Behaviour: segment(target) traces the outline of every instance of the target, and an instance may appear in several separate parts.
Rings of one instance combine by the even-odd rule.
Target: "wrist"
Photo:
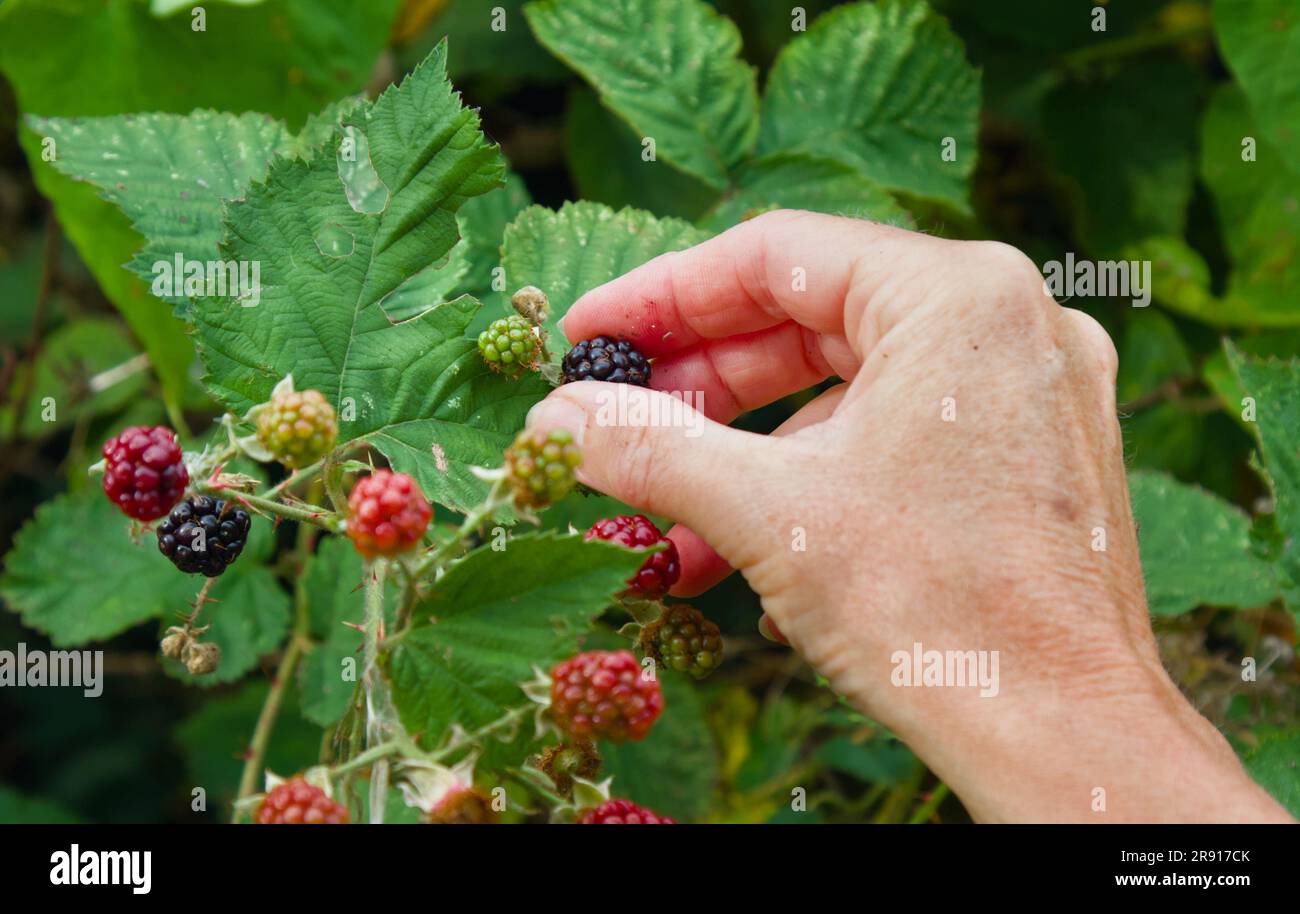
[[[1158,676],[1120,690],[1109,688],[1090,701],[1049,688],[1034,697],[1031,704],[1011,709],[967,709],[962,723],[949,729],[955,740],[927,751],[925,736],[914,747],[960,797],[976,822],[1288,822],[1288,814],[1249,778],[1223,736],[1190,706],[1161,670]]]

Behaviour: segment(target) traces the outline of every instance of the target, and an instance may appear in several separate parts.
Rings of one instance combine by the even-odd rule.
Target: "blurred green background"
[[[241,36],[198,56],[181,50],[192,25],[189,6],[163,0],[2,0],[0,18],[0,554],[41,503],[61,491],[91,484],[82,472],[106,436],[128,424],[170,422],[201,430],[216,412],[201,388],[182,322],[157,319],[142,284],[122,268],[141,244],[119,211],[40,161],[40,145],[20,118],[213,109],[267,112],[296,128],[328,102],[398,81],[443,36],[450,37],[450,75],[537,204],[587,199],[695,220],[717,197],[697,179],[660,162],[646,180],[636,135],[604,107],[591,88],[535,40],[516,0],[274,0],[206,3],[208,30]],[[1156,263],[1155,303],[1144,310],[1107,298],[1073,299],[1108,328],[1121,352],[1119,394],[1128,465],[1196,485],[1262,518],[1271,517],[1269,493],[1249,464],[1257,443],[1235,414],[1240,392],[1221,352],[1225,334],[1248,354],[1291,356],[1300,351],[1300,284],[1296,284],[1300,65],[1280,52],[1300,42],[1295,3],[1143,0],[934,0],[983,76],[970,209],[898,195],[919,228],[956,237],[997,238],[1019,246],[1036,260],[1141,256]],[[643,745],[654,766],[610,760],[638,796],[653,796],[660,811],[692,821],[963,821],[966,813],[903,744],[838,702],[796,657],[758,638],[758,602],[741,580],[730,580],[696,602],[728,635],[728,662],[701,686],[669,683],[668,704],[685,709]],[[204,817],[190,811],[190,787],[203,783],[212,797],[229,796],[276,657],[268,655],[243,682],[193,689],[165,674],[156,661],[156,627],[145,624],[102,644],[112,685],[94,702],[69,689],[0,689],[0,820],[178,821],[225,818],[215,800]],[[1278,601],[1226,608],[1192,597],[1156,617],[1163,657],[1196,706],[1225,731],[1274,791],[1300,806],[1295,616]],[[742,30],[744,58],[764,76],[791,35],[791,3],[772,0],[715,0]],[[1207,147],[1248,132],[1284,152],[1264,162],[1253,187],[1218,174]],[[279,721],[269,767],[289,771],[315,759],[321,732],[289,708]],[[49,647],[42,635],[2,612],[0,646]],[[746,428],[770,430],[802,402],[796,397],[743,418]],[[1249,654],[1265,671],[1248,693],[1240,687],[1240,659]],[[53,391],[64,405],[57,423],[41,422],[37,402]],[[1281,547],[1264,520],[1251,531],[1261,550]],[[809,812],[792,814],[788,797],[796,785],[807,789]],[[803,2],[809,23],[836,3]],[[504,9],[506,30],[492,30],[492,7]],[[1104,33],[1090,28],[1098,5],[1107,13]]]

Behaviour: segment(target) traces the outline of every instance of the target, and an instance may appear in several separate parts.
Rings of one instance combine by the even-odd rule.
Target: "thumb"
[[[744,558],[727,554],[740,539],[737,532],[772,526],[764,522],[760,493],[780,491],[768,483],[783,475],[776,440],[716,423],[678,397],[661,391],[592,380],[563,385],[534,407],[527,418],[527,428],[544,432],[560,427],[572,432],[584,459],[576,474],[581,482],[648,513],[665,516],[688,524],[735,565]],[[747,553],[759,543],[749,540],[743,552]]]

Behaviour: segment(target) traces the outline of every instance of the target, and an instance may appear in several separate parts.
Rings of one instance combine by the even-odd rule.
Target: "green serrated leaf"
[[[527,702],[519,685],[533,677],[533,665],[544,668],[575,650],[580,633],[607,605],[645,558],[640,553],[599,542],[585,542],[579,535],[563,536],[545,532],[512,536],[503,551],[482,547],[455,564],[440,578],[431,597],[415,607],[416,626],[405,634],[388,659],[387,671],[392,683],[393,700],[406,729],[435,745],[454,723],[472,731],[502,717],[506,712]]]
[[[881,187],[866,177],[854,166],[808,153],[775,153],[745,164],[737,174],[736,189],[729,194],[701,220],[701,226],[716,231],[722,231],[753,215],[775,208],[794,208],[867,219],[911,227],[911,216]]]
[[[136,544],[128,535],[128,521],[95,485],[45,502],[17,535],[0,578],[0,593],[27,625],[47,634],[56,646],[65,647],[106,639],[151,618],[172,619],[176,613],[186,612],[205,579],[180,573],[158,551],[154,536],[146,532]],[[222,602],[205,607],[205,614],[224,615],[221,637],[231,649],[231,669],[252,666],[242,647],[260,647],[268,642],[246,633],[264,627],[257,619],[273,617],[286,610],[271,592],[274,583],[259,562],[270,544],[264,522],[254,518],[255,538],[251,538],[245,555],[214,583],[210,596]]]
[[[919,0],[885,0],[840,6],[818,18],[805,34],[795,37],[777,57],[764,91],[758,153],[807,152],[851,164],[881,187],[947,203],[964,212],[969,210],[967,180],[975,167],[980,96],[979,73],[967,62],[961,41],[952,33],[944,19]],[[954,141],[955,160],[944,160],[944,142]]]
[[[1202,605],[1249,608],[1266,604],[1278,594],[1278,580],[1273,565],[1257,557],[1252,546],[1249,517],[1234,506],[1196,487],[1183,484],[1164,473],[1137,471],[1129,473],[1130,496],[1136,521],[1149,609],[1154,616],[1174,616]]]
[[[240,197],[252,183],[263,179],[274,157],[293,154],[297,147],[284,125],[268,116],[254,113],[238,115],[202,110],[187,115],[161,114],[122,115],[98,118],[28,118],[29,125],[39,136],[53,140],[56,157],[51,164],[65,175],[100,188],[103,198],[117,205],[146,242],[127,267],[151,285],[161,274],[172,278],[172,283],[154,285],[154,294],[175,306],[187,303],[179,287],[185,273],[173,271],[175,257],[207,263],[219,259],[219,244],[223,236],[223,201]],[[227,275],[217,272],[224,284]]]
[[[1249,99],[1252,107],[1270,140],[1289,159],[1291,169],[1300,175],[1300,152],[1296,149],[1300,138],[1300,51],[1300,9],[1290,0],[1214,0],[1214,28],[1225,60]]]
[[[206,606],[199,623],[210,627],[202,636],[203,641],[217,644],[222,650],[220,665],[213,673],[193,677],[178,661],[164,661],[167,672],[189,685],[208,687],[236,681],[258,665],[259,658],[275,651],[284,640],[290,622],[290,598],[272,572],[264,566],[253,565],[234,565],[222,576],[219,603]]]
[[[717,189],[675,167],[665,158],[649,158],[640,135],[601,104],[596,93],[584,86],[575,86],[569,93],[564,126],[566,154],[579,198],[604,203],[616,208],[630,206],[649,211],[659,216],[671,216],[694,221],[719,197]]]
[[[1300,306],[1292,290],[1300,286],[1300,176],[1288,168],[1280,152],[1262,136],[1238,87],[1226,85],[1216,90],[1202,120],[1200,174],[1213,199],[1231,266],[1226,289],[1218,296],[1211,290],[1210,271],[1202,256],[1179,237],[1156,237],[1129,248],[1126,257],[1152,260],[1153,295],[1160,304],[1200,321],[1219,326],[1300,326]]]
[[[678,219],[657,219],[644,211],[629,209],[617,211],[598,203],[566,203],[557,212],[538,206],[527,208],[506,230],[503,246],[506,275],[511,288],[533,284],[547,294],[552,312],[547,326],[557,340],[563,338],[558,322],[580,295],[661,254],[689,247],[706,239],[710,234]]]
[[[237,413],[265,400],[276,382],[291,372],[299,389],[320,389],[340,415],[340,442],[365,437],[401,471],[415,475],[429,498],[461,511],[480,500],[485,485],[470,473],[470,466],[498,464],[512,432],[547,387],[535,377],[515,384],[489,372],[465,331],[479,305],[468,297],[441,304],[435,295],[422,313],[395,324],[384,311],[384,300],[429,280],[428,267],[447,257],[459,239],[456,212],[464,201],[499,186],[504,169],[498,151],[483,139],[475,112],[463,107],[445,77],[445,46],[441,46],[398,87],[388,89],[369,109],[356,108],[345,120],[366,136],[370,162],[388,194],[383,213],[358,212],[349,203],[334,160],[276,161],[266,181],[229,209],[226,259],[261,262],[262,303],[246,308],[231,300],[204,299],[194,307],[195,338],[208,371],[207,386]]]
[[[701,0],[544,0],[524,6],[525,15],[537,39],[596,88],[605,104],[643,137],[655,140],[656,154],[719,190],[728,186],[728,172],[752,149],[758,134],[758,103],[755,70],[740,58],[740,33],[733,23]]]
[[[1300,360],[1258,360],[1244,356],[1229,344],[1227,351],[1229,364],[1241,386],[1252,400],[1255,413],[1255,434],[1259,443],[1265,478],[1274,495],[1274,509],[1279,527],[1286,540],[1279,564],[1290,585],[1285,594],[1290,610],[1300,616]]]
[[[501,266],[501,247],[505,230],[509,223],[533,201],[524,183],[515,173],[506,171],[504,186],[466,201],[457,214],[462,239],[457,248],[467,267],[457,289],[459,293],[472,295],[484,303],[484,313],[504,308],[513,289],[493,290],[493,271]],[[485,315],[488,320],[500,314]]]
[[[363,88],[375,58],[384,43],[399,0],[379,0],[362,6],[347,0],[271,0],[247,8],[221,4],[205,7],[205,30],[195,32],[189,16],[154,17],[145,3],[89,0],[11,0],[0,6],[0,68],[14,89],[21,112],[44,116],[101,116],[143,111],[190,111],[197,107],[242,111],[256,108],[297,125],[306,114],[337,97]],[[95,189],[63,177],[44,158],[39,138],[24,126],[19,136],[39,190],[53,202],[60,223],[109,299],[119,309],[149,356],[171,410],[176,414],[185,400],[193,352],[181,323],[167,319],[165,307],[153,299],[142,284],[122,267],[143,245],[127,219],[98,197]]]
[[[1292,727],[1288,729],[1269,728],[1258,734],[1259,740],[1258,744],[1244,753],[1242,761],[1248,773],[1293,815],[1300,816],[1300,729]]]

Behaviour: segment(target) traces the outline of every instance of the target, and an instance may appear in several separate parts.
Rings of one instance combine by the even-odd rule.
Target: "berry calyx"
[[[654,658],[655,663],[702,680],[721,664],[723,655],[723,644],[719,628],[697,609],[686,604],[675,604],[665,608],[660,617],[642,630],[638,643],[644,653]]]
[[[516,379],[529,371],[536,370],[541,363],[541,341],[534,325],[520,315],[513,315],[493,321],[478,337],[478,349],[489,369]]]
[[[521,432],[504,454],[514,503],[517,507],[544,508],[560,500],[572,490],[576,482],[574,471],[581,463],[581,453],[569,431],[557,428],[544,436],[528,431]]]
[[[391,557],[415,548],[419,545],[432,517],[432,509],[416,481],[408,475],[380,469],[357,481],[348,496],[349,514],[347,532],[357,552],[369,559],[380,556]]]
[[[330,799],[323,789],[307,783],[303,778],[295,778],[278,785],[269,791],[256,812],[255,819],[256,824],[345,824],[349,822],[349,814],[346,807]]]
[[[651,374],[651,366],[648,360],[626,340],[616,340],[603,336],[598,336],[588,340],[581,340],[563,357],[562,366],[565,383],[583,380],[596,380],[623,383],[644,387],[648,386]]]
[[[680,577],[681,569],[677,550],[672,541],[662,534],[655,524],[642,514],[630,516],[622,515],[599,521],[591,527],[585,536],[586,540],[597,539],[635,549],[645,549],[660,543],[665,544],[665,548],[649,556],[633,577],[628,580],[629,588],[626,594],[639,596],[653,600],[664,596]]]
[[[468,787],[451,791],[436,805],[422,816],[422,820],[427,824],[458,825],[472,825],[495,824],[499,818],[497,812],[493,809],[491,800],[477,789]]]
[[[206,495],[196,495],[176,505],[156,530],[159,551],[170,559],[179,570],[188,573],[200,573],[209,577],[219,576],[239,556],[245,546],[251,523],[250,515],[233,503]]]
[[[644,677],[638,661],[630,651],[615,651],[591,651],[580,654],[555,666],[551,672],[552,685],[549,713],[559,729],[573,738],[604,738],[616,742],[641,739],[647,734],[664,707],[659,681]]]
[[[163,517],[182,496],[190,479],[174,432],[165,426],[148,427],[132,426],[105,442],[101,450],[106,464],[102,482],[105,494],[127,515],[138,520],[148,521]]]
[[[620,799],[610,799],[600,806],[583,812],[577,819],[577,824],[676,824],[674,819],[657,814],[628,800]]]
[[[323,394],[316,390],[282,390],[273,394],[271,400],[257,415],[257,440],[282,464],[291,469],[298,469],[314,463],[323,457],[333,448],[338,432],[335,411]]]
[[[590,781],[597,777],[603,761],[590,739],[580,738],[559,745],[546,747],[535,761],[535,767],[549,777],[559,795],[566,798],[572,798],[575,777]]]

